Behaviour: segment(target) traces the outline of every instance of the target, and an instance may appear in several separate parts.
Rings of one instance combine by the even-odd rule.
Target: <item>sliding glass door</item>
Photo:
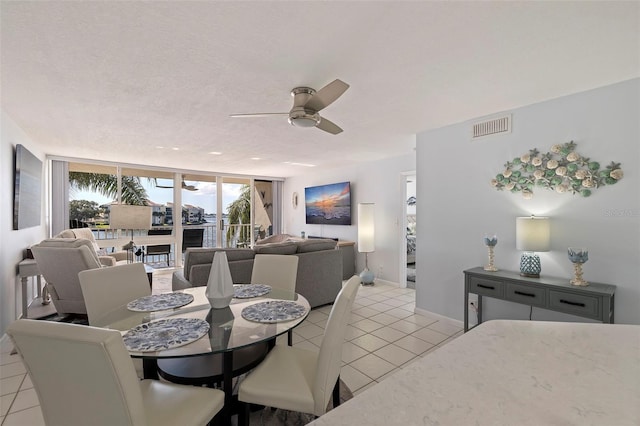
[[[255,180],[249,177],[236,177],[209,175],[202,173],[173,171],[169,170],[86,162],[68,162],[54,160],[52,168],[52,189],[64,196],[69,201],[52,210],[53,223],[58,223],[54,235],[65,228],[90,227],[102,248],[113,244],[113,250],[121,250],[119,246],[133,238],[138,254],[136,259],[157,266],[181,266],[185,250],[190,247],[252,247],[256,240],[280,232],[279,193],[283,182],[267,180]],[[151,229],[121,230],[110,229],[109,212],[113,204],[151,206]],[[56,187],[64,189],[59,192]]]

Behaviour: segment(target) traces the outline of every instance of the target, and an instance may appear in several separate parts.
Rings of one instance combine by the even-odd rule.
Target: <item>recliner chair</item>
[[[72,238],[77,239],[82,238],[90,241],[92,246],[102,265],[107,266],[114,266],[119,262],[123,263],[128,259],[126,250],[112,252],[107,254],[106,250],[100,248],[91,229],[89,228],[78,228],[76,229],[67,229],[54,236],[54,238]]]
[[[83,270],[101,268],[101,263],[90,241],[85,239],[63,238],[44,239],[40,244],[33,245],[31,249],[39,270],[47,282],[46,287],[58,314],[79,314],[86,315],[87,312],[79,280],[78,273]]]

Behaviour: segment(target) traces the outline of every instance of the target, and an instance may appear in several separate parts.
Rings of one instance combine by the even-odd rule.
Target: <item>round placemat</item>
[[[244,319],[251,321],[265,323],[273,323],[283,321],[290,321],[301,317],[306,313],[306,309],[304,306],[292,301],[272,300],[254,304],[246,307],[241,312],[241,314]]]
[[[166,293],[162,294],[152,295],[142,297],[128,303],[127,308],[132,311],[141,312],[150,312],[171,309],[187,305],[193,301],[195,297],[191,294],[185,293]]]
[[[169,318],[147,323],[141,324],[127,331],[123,336],[123,340],[126,347],[129,351],[138,352],[146,352],[170,349],[188,344],[197,340],[208,333],[210,326],[206,321],[195,318]]]
[[[271,290],[271,286],[263,284],[248,284],[246,285],[234,285],[234,297],[239,299],[259,297],[269,293]]]

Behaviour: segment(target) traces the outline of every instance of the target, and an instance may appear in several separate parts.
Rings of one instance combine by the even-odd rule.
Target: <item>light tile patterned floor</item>
[[[360,287],[353,309],[342,354],[341,377],[355,395],[382,381],[396,370],[401,369],[438,347],[444,345],[462,333],[461,327],[454,322],[435,317],[414,314],[415,300],[415,289],[405,289],[383,284],[367,287]],[[5,337],[0,348],[0,426],[12,426],[17,425],[40,426],[44,425],[39,403],[32,384],[18,355],[9,355],[13,345]],[[303,324],[294,330],[294,345],[305,349],[318,350],[331,305],[313,310]],[[154,275],[154,293],[170,291],[171,270],[158,270]],[[286,344],[286,336],[282,336],[278,344]]]

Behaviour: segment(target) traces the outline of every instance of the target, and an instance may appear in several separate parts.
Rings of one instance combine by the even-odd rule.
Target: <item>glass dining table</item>
[[[193,300],[185,305],[169,309],[149,311],[132,310],[131,303],[119,307],[93,322],[93,326],[119,330],[125,339],[125,344],[132,358],[140,358],[143,362],[144,379],[158,379],[158,360],[183,358],[214,354],[222,354],[223,388],[225,395],[225,407],[222,413],[223,423],[228,423],[233,402],[232,387],[234,351],[267,342],[275,343],[275,338],[294,328],[304,321],[310,312],[309,302],[301,294],[271,287],[268,293],[254,297],[242,298],[233,298],[228,308],[212,309],[205,293],[206,287],[195,287],[174,292],[192,296],[180,296]],[[127,336],[134,331],[168,321],[193,321],[199,324],[208,325],[208,329],[204,335],[189,343],[167,348],[142,347],[138,348],[127,345]],[[260,318],[260,309],[264,304],[287,304],[295,306],[297,312],[289,318]],[[162,346],[163,332],[156,333],[154,343]],[[167,339],[171,338],[171,332],[167,332]],[[250,286],[234,286],[247,288]]]

